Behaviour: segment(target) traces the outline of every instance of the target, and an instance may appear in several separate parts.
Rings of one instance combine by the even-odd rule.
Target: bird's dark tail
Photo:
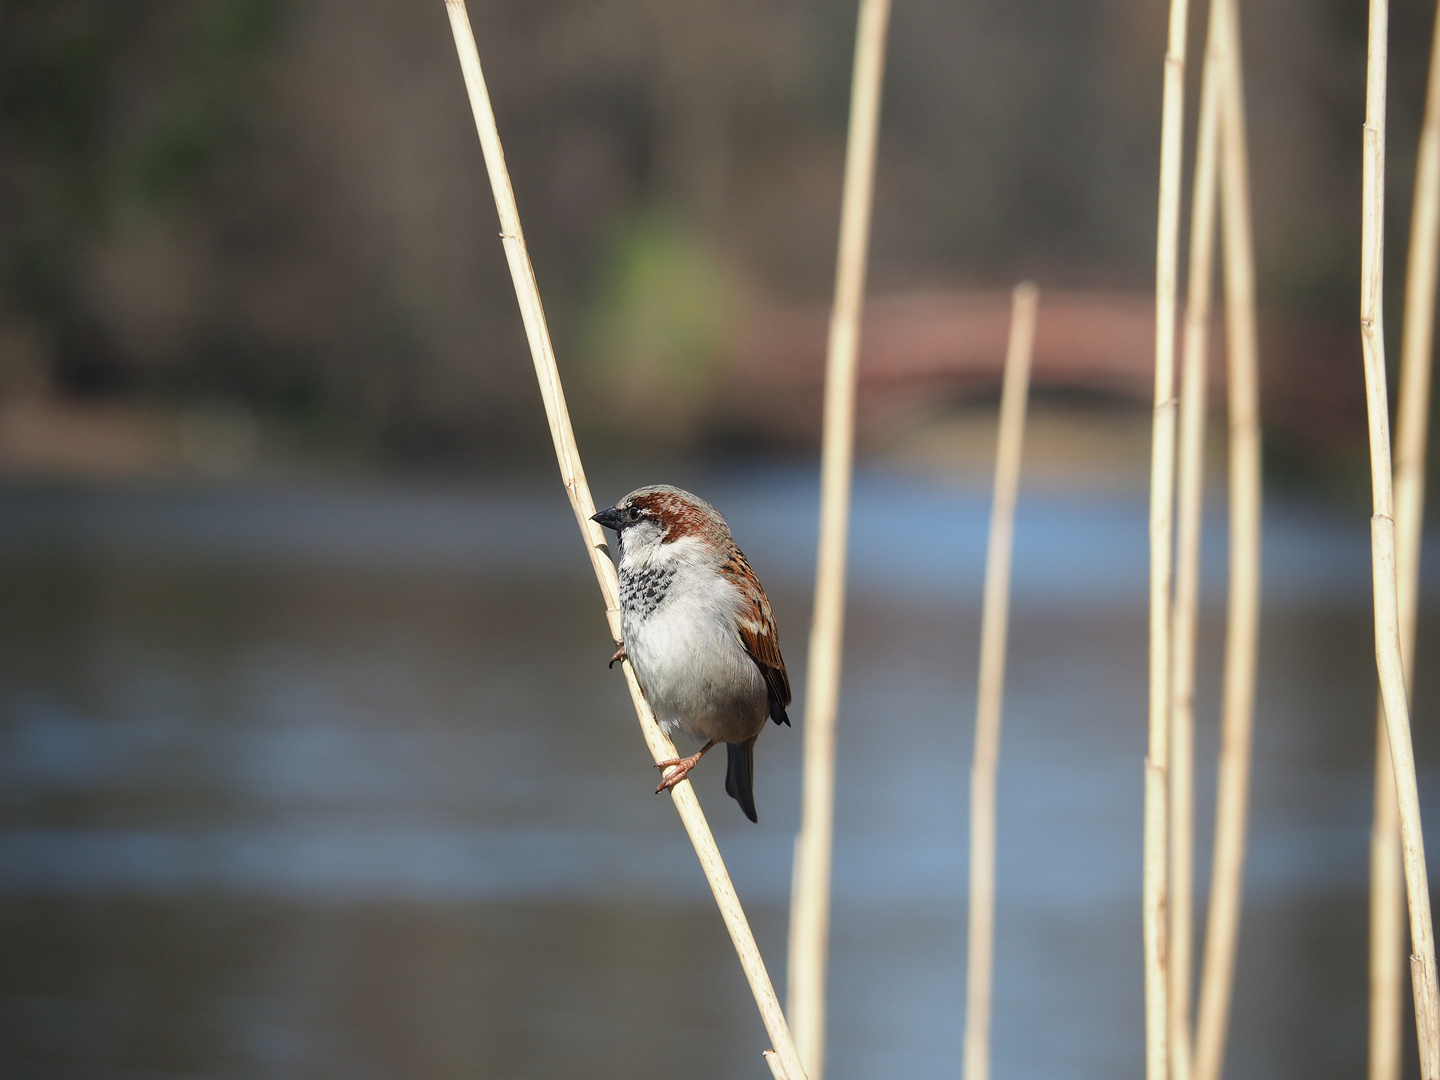
[[[753,796],[753,749],[757,737],[753,736],[742,744],[727,743],[728,760],[725,787],[726,792],[739,803],[741,809],[752,823],[758,821]]]

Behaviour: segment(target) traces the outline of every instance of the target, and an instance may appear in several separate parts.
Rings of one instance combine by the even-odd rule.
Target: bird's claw
[[[656,794],[672,788],[687,778],[691,770],[696,766],[703,755],[703,751],[686,758],[674,758],[655,763],[656,767],[662,771],[673,768],[674,772],[664,776],[656,790]]]
[[[624,643],[619,643],[617,649],[607,665],[607,669],[613,669],[614,664],[621,661],[628,660],[628,656]]]
[[[686,778],[690,772],[710,749],[715,746],[718,740],[711,739],[696,754],[683,758],[674,758],[655,763],[657,768],[664,770],[673,767],[675,771],[664,777],[656,790],[656,794],[673,787]]]

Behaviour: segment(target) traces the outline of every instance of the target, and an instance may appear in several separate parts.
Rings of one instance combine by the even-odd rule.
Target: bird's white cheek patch
[[[660,526],[652,521],[645,520],[627,528],[621,535],[622,558],[637,564],[653,560],[662,549],[668,545],[662,545],[663,531]]]

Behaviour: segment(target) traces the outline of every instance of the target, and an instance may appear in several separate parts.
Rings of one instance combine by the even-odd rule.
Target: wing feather
[[[743,603],[737,625],[738,634],[743,647],[758,666],[769,690],[771,719],[777,724],[790,724],[785,709],[792,699],[788,675],[780,649],[773,611],[763,589],[743,553],[737,548],[721,568],[721,573],[728,578],[741,594]]]

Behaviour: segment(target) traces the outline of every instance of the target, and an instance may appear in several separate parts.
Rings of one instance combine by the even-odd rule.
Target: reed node
[[[808,660],[804,726],[802,814],[793,870],[788,972],[789,1006],[801,1058],[814,1080],[823,1077],[833,826],[835,734],[842,666],[849,511],[852,481],[856,376],[867,259],[890,0],[860,0],[843,189],[835,293],[827,348],[822,443],[820,517],[814,606]]]
[[[524,237],[477,49],[464,0],[445,0],[459,57],[500,220],[502,238],[541,391],[563,481],[600,586],[613,639],[620,641],[618,581],[601,528],[589,519],[595,510],[574,436],[537,285]],[[688,780],[673,787],[673,800],[695,849],[753,993],[774,1050],[765,1054],[774,1075],[782,1080],[806,1080],[791,1035],[749,925],[699,803]],[[674,746],[656,722],[627,659],[622,666],[645,740],[656,762],[676,756]]]

